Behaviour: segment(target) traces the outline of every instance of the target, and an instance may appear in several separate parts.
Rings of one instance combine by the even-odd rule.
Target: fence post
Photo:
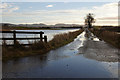
[[[15,46],[16,42],[16,31],[14,30],[13,32],[14,44]]]
[[[48,43],[47,42],[47,36],[45,34],[44,38],[44,42]]]
[[[42,41],[43,37],[43,33],[44,32],[40,31],[40,41]]]

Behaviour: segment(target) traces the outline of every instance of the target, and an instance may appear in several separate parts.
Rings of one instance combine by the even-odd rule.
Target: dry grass
[[[105,30],[99,29],[90,30],[94,33],[92,34],[94,34],[98,37],[109,43],[118,48],[120,48],[120,42],[119,44],[120,40],[120,34],[116,33],[118,32],[109,31],[104,29]]]
[[[10,59],[22,57],[35,55],[40,54],[38,55],[46,53],[51,50],[54,49],[55,49],[69,43],[73,41],[75,37],[76,38],[80,33],[82,33],[83,30],[77,30],[79,31],[72,32],[61,34],[55,35],[54,38],[50,41],[46,43],[45,42],[37,41],[34,42],[34,44],[33,42],[31,46],[27,47],[22,46],[18,41],[17,44],[13,47],[7,47],[6,44],[5,40],[4,43],[2,47],[2,48],[3,53],[2,51],[3,56],[2,54],[3,59],[2,57],[3,61],[5,61]]]

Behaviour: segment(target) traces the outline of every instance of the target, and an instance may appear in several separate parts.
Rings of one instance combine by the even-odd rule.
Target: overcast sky
[[[10,2],[12,3],[2,3],[0,6],[0,11],[2,10],[2,14],[0,12],[0,14],[2,17],[2,22],[7,23],[14,23],[18,24],[25,23],[23,24],[37,23],[53,24],[60,23],[79,24],[84,24],[84,17],[89,13],[93,13],[96,20],[95,26],[96,25],[118,25],[118,3],[102,2],[48,2],[50,3],[44,2],[18,2],[14,3]]]

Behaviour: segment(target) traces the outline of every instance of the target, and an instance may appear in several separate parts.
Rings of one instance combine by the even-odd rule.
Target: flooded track
[[[118,78],[118,49],[113,47],[105,42],[104,41],[100,41],[97,37],[92,34],[93,33],[88,32],[86,33],[85,31],[79,35],[74,41],[66,45],[55,50],[53,50],[43,55],[21,58],[21,59],[12,60],[3,63],[3,78]]]

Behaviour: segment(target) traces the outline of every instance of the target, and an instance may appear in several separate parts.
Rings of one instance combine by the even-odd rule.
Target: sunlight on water
[[[83,32],[74,40],[79,40],[80,42],[77,48],[75,49],[77,49],[83,46],[84,41],[86,40],[85,36],[85,32]]]
[[[97,38],[93,38],[94,41],[101,41]]]

